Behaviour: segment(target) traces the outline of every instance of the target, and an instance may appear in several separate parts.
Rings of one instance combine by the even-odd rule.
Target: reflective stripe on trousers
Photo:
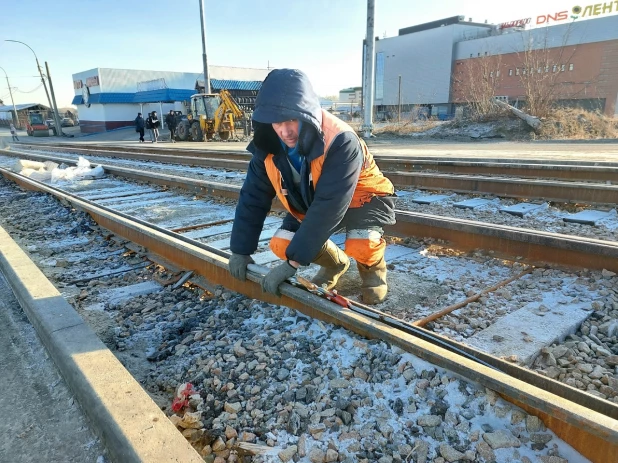
[[[386,246],[386,242],[382,237],[381,233],[375,230],[363,229],[353,229],[346,232],[345,252],[348,256],[353,258],[358,262],[367,266],[372,266],[379,262],[383,258]],[[278,229],[271,240],[269,246],[273,253],[282,260],[286,260],[286,250],[295,233],[284,229]]]
[[[371,266],[381,261],[384,256],[386,246],[386,242],[382,237],[382,233],[375,230],[365,229],[354,229],[346,231],[345,252],[349,257],[354,258],[357,262],[367,266]]]
[[[291,231],[285,230],[280,228],[274,234],[270,241],[269,246],[272,252],[279,258],[283,260],[287,260],[286,253],[287,248],[295,233]]]

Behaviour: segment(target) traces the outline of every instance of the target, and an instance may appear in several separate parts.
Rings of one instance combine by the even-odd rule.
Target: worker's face
[[[278,123],[272,123],[272,126],[279,138],[290,148],[294,148],[298,142],[299,130],[299,121],[295,119],[290,120]]]

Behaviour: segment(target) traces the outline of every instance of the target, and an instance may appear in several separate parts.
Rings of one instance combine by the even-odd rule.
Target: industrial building
[[[433,116],[448,117],[454,114],[457,107],[462,105],[470,98],[465,93],[471,79],[492,78],[495,82],[496,95],[514,104],[525,103],[525,91],[522,77],[551,72],[558,74],[552,79],[555,97],[561,104],[600,110],[611,116],[618,114],[618,15],[602,16],[580,21],[574,10],[514,21],[498,25],[474,22],[459,16],[401,29],[398,36],[375,40],[375,105],[378,120],[397,113],[400,104],[404,113],[417,105],[423,107]],[[469,72],[476,62],[491,59],[495,69],[488,69],[485,76]],[[527,30],[530,23],[542,26]],[[543,55],[543,65],[537,58]]]
[[[181,111],[186,115],[191,95],[203,90],[204,77],[201,73],[156,71],[103,68],[93,69],[73,74],[73,83],[75,95],[72,103],[78,107],[81,131],[87,133],[101,132],[133,125],[138,112],[145,114],[156,110],[160,116],[171,109]],[[251,106],[256,94],[269,71],[268,69],[239,68],[235,67],[209,66],[211,90],[214,94],[222,89],[228,89],[244,106]]]

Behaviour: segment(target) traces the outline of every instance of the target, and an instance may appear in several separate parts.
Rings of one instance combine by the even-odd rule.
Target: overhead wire
[[[32,90],[26,91],[19,90],[19,88],[16,88],[15,91],[17,92],[26,94],[27,93],[32,93],[36,91],[42,87],[43,83],[40,83],[36,88]]]

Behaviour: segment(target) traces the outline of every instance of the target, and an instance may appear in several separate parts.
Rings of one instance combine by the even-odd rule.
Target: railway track
[[[492,194],[499,196],[558,202],[606,205],[618,204],[618,185],[614,185],[618,180],[618,165],[611,163],[584,163],[576,164],[547,162],[543,164],[531,163],[521,164],[514,160],[475,162],[423,159],[411,159],[387,157],[375,157],[378,165],[397,187],[412,187],[428,190],[443,190],[463,193]],[[115,148],[107,146],[88,147],[35,145],[20,144],[19,147],[28,150],[41,150],[98,156],[102,151],[108,157],[234,170],[246,171],[250,157],[247,152],[230,152],[141,148]]]
[[[145,220],[136,217],[137,202],[163,205],[170,202],[163,191],[154,191],[144,186],[140,192],[117,183],[97,192],[87,192],[96,185],[76,186],[72,192],[43,184],[2,168],[2,175],[26,189],[46,192],[78,210],[87,212],[100,226],[147,249],[164,263],[195,272],[192,282],[214,292],[217,284],[264,302],[288,306],[315,318],[342,326],[366,337],[380,339],[498,392],[508,400],[543,419],[549,428],[592,461],[605,462],[611,460],[618,449],[618,407],[614,403],[603,400],[431,331],[423,327],[456,309],[452,307],[432,318],[432,313],[414,320],[401,319],[385,312],[345,309],[288,284],[282,289],[283,297],[279,299],[261,293],[258,282],[266,270],[263,265],[250,267],[249,282],[244,284],[232,279],[227,271],[227,252],[221,235],[229,231],[231,213],[223,208],[203,224],[195,216],[190,222],[186,218],[160,217],[154,212],[142,212]],[[451,245],[464,249],[491,249],[504,254],[517,255],[537,264],[549,262],[580,266],[584,262],[609,264],[601,267],[616,270],[617,249],[614,243],[580,239],[543,233],[448,220],[423,215],[398,212],[398,227],[389,231],[403,238],[432,236],[449,241]],[[239,188],[136,172],[129,169],[106,166],[107,173],[152,184],[180,187],[187,190],[232,199],[237,197]],[[265,250],[255,260],[267,266],[273,259]],[[276,227],[277,219],[273,216],[271,227],[265,230],[264,241]],[[482,292],[474,296],[478,299],[483,296]]]
[[[388,229],[389,234],[404,239],[410,237],[429,237],[446,242],[450,246],[463,251],[472,251],[476,249],[492,250],[495,255],[528,263],[533,265],[549,263],[579,268],[604,269],[618,272],[618,244],[614,241],[594,239],[508,226],[498,225],[469,220],[398,210],[396,225]],[[203,181],[176,175],[161,174],[107,164],[102,164],[108,173],[124,178],[188,191],[198,195],[204,195],[236,200],[240,192],[240,186],[218,182]],[[48,160],[75,164],[75,160],[47,155],[0,150],[0,155],[43,161]],[[274,209],[281,208],[275,200]]]

